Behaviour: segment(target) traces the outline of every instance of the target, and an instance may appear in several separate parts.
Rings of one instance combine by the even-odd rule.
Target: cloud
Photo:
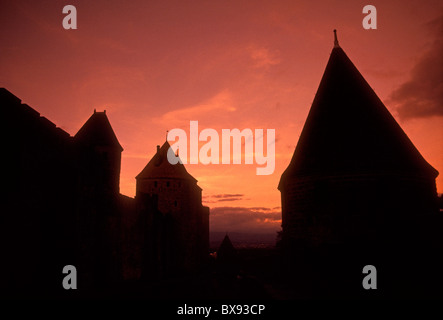
[[[274,208],[258,207],[229,207],[224,207],[211,208],[210,217],[211,231],[218,232],[268,233],[273,233],[281,229],[281,210],[275,210]]]
[[[281,62],[277,55],[279,55],[278,51],[274,51],[272,52],[268,49],[263,47],[259,48],[254,47],[250,47],[250,54],[252,59],[254,63],[254,68],[267,68],[280,63]]]
[[[238,201],[244,199],[240,197],[238,198],[226,198],[220,199],[216,202],[220,202],[233,201]]]
[[[216,195],[205,196],[203,197],[203,201],[206,203],[215,203],[220,202],[233,201],[244,200],[244,194],[214,194]]]
[[[241,198],[245,195],[243,194],[218,194],[210,196],[213,198],[237,198],[239,197]]]
[[[278,207],[271,208],[263,207],[250,207],[249,209],[256,211],[260,211],[267,212],[271,211],[275,208],[280,208]]]
[[[214,119],[219,118],[223,115],[225,116],[237,110],[233,105],[232,98],[232,94],[227,90],[223,90],[211,98],[204,102],[199,104],[174,110],[167,112],[160,117],[153,120],[165,126],[168,126],[174,124],[184,128],[189,127],[189,121],[191,120]]]
[[[392,92],[389,101],[395,105],[400,118],[404,119],[429,117],[434,116],[443,116],[443,31],[443,14],[439,17],[428,24],[434,37],[433,41],[429,46],[428,50],[422,55],[412,69],[411,74],[411,78]]]

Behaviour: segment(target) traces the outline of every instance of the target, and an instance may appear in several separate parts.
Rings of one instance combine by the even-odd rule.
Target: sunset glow
[[[275,129],[275,171],[269,175],[256,175],[257,164],[186,164],[187,171],[198,180],[198,184],[203,190],[203,204],[210,207],[210,231],[227,232],[274,233],[280,229],[281,220],[280,193],[277,188],[280,177],[290,161],[333,46],[333,29],[337,29],[340,45],[393,115],[426,160],[441,173],[443,169],[443,44],[442,36],[443,8],[441,1],[373,1],[378,13],[378,30],[364,30],[362,25],[364,1],[178,1],[72,1],[78,12],[78,30],[62,29],[64,1],[20,1],[0,4],[0,85],[73,136],[95,110],[105,111],[123,149],[120,183],[120,192],[131,197],[135,195],[135,177],[155,154],[156,146],[164,143],[167,131],[178,127],[189,134],[190,121],[198,121],[199,129],[213,128],[221,135],[223,129]],[[437,192],[443,192],[443,173],[437,179]]]

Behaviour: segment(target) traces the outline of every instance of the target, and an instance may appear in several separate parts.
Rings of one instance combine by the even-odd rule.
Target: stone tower
[[[81,184],[87,186],[84,191],[91,194],[98,193],[109,195],[117,195],[119,192],[119,185],[122,147],[121,147],[106,115],[106,111],[102,112],[96,112],[95,109],[92,115],[81,128],[74,137],[74,139],[79,156],[78,162],[80,163],[79,169],[83,180]]]
[[[144,235],[142,277],[146,278],[178,273],[187,273],[192,272],[199,268],[206,259],[208,254],[209,240],[209,208],[202,206],[202,190],[197,184],[197,180],[190,175],[181,162],[173,165],[168,162],[167,154],[170,147],[169,143],[165,142],[162,147],[157,146],[157,152],[136,178],[136,202],[142,225],[144,226]]]
[[[439,173],[428,164],[342,49],[335,37],[335,44],[291,161],[289,165],[282,175],[278,188],[281,192],[283,239],[290,243],[298,242],[314,246],[324,244],[383,241],[393,239],[417,238],[418,224],[428,216],[438,212],[436,201],[437,197],[435,179]]]
[[[381,296],[392,297],[413,297],[439,294],[442,282],[439,270],[443,264],[439,254],[442,248],[442,219],[438,212],[435,178],[439,174],[422,156],[348,57],[335,39],[335,44],[290,163],[282,175],[278,188],[281,192],[282,208],[282,245],[289,277],[295,278],[298,290],[310,294],[357,297],[365,293],[361,286],[363,265],[374,265],[383,276]]]
[[[79,274],[89,286],[103,287],[103,284],[121,277],[120,245],[121,227],[121,216],[119,202],[120,197],[119,190],[119,183],[122,148],[112,128],[105,111],[100,113],[95,111],[73,138],[76,161],[78,197],[77,204],[78,241],[79,245]]]

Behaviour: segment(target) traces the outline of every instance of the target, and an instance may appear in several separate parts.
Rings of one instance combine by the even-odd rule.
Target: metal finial
[[[166,136],[165,140],[167,141],[168,135],[169,130],[166,130]]]
[[[337,30],[335,29],[333,30],[334,34],[334,48],[339,47],[339,44],[337,36]]]

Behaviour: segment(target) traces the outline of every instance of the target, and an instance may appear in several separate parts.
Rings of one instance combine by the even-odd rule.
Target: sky
[[[337,29],[340,45],[393,115],[427,161],[439,171],[443,172],[443,7],[441,0],[364,1],[314,0],[310,1],[284,0],[263,1],[227,0],[97,1],[10,1],[0,0],[0,84],[67,132],[74,135],[91,115],[95,109],[106,113],[123,148],[120,187],[121,194],[135,196],[135,177],[155,154],[156,146],[164,143],[167,131],[178,127],[189,133],[190,120],[198,121],[200,130],[213,128],[221,135],[222,129],[275,129],[275,172],[269,175],[256,175],[257,164],[187,164],[186,168],[197,180],[203,191],[203,203],[211,208],[210,231],[231,232],[274,233],[280,229],[281,220],[280,193],[277,188],[280,177],[291,158],[333,46],[333,29]],[[362,8],[369,3],[377,8],[377,30],[364,30]],[[69,4],[77,8],[77,30],[63,29],[63,7]],[[443,173],[437,179],[437,191],[443,193]]]

